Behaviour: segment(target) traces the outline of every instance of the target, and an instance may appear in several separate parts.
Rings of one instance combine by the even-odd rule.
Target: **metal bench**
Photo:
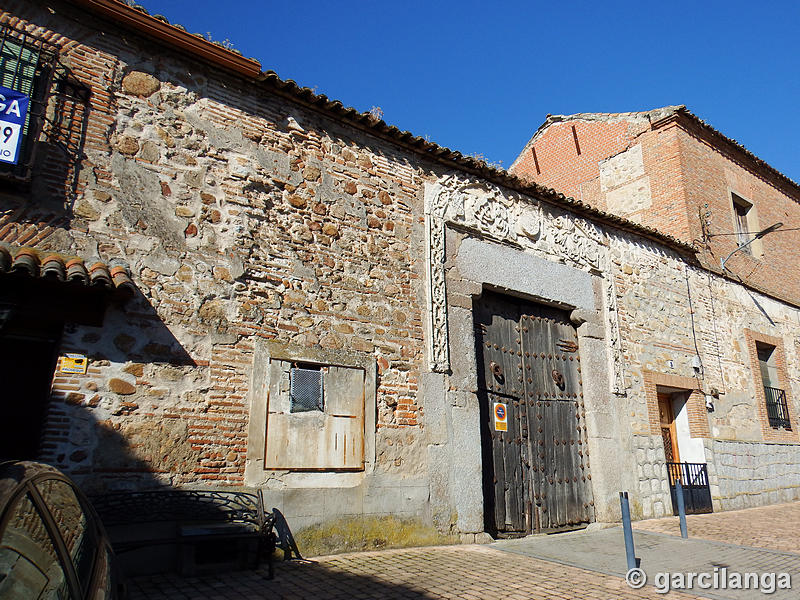
[[[230,561],[238,556],[240,568],[257,568],[262,556],[266,554],[270,579],[274,577],[273,554],[276,548],[275,517],[273,513],[265,511],[261,493],[174,489],[150,491],[113,493],[91,497],[92,503],[109,532],[114,550],[119,554],[142,548],[168,544],[177,546],[180,571],[188,575],[196,574],[199,566],[213,564],[216,554],[224,554],[227,561],[225,566],[230,567]],[[231,544],[236,546],[235,552],[231,552]]]

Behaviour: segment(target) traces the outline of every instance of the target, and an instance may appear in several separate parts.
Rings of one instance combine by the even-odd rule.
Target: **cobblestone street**
[[[503,541],[487,546],[471,545],[402,549],[327,556],[305,561],[278,562],[274,581],[266,579],[266,569],[228,573],[210,577],[184,578],[174,575],[137,578],[130,583],[132,600],[181,600],[190,599],[235,600],[254,598],[377,599],[495,599],[524,600],[538,598],[573,599],[664,598],[650,582],[643,589],[633,590],[624,581],[625,557],[620,528]],[[705,571],[720,565],[743,571],[788,571],[795,580],[800,574],[799,533],[800,503],[715,514],[690,516],[690,540],[684,542],[674,535],[678,530],[677,517],[636,523],[637,556],[642,557],[642,567],[651,578],[658,571]],[[760,591],[696,590],[692,593],[680,592],[680,598],[755,598],[764,596]],[[795,598],[796,591],[777,591],[772,598]]]

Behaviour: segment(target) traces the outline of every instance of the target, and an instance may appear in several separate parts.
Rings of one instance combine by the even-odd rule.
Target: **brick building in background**
[[[794,325],[794,314],[800,303],[800,273],[796,267],[800,252],[796,229],[800,224],[800,186],[762,160],[691,113],[683,106],[671,106],[638,113],[549,115],[510,167],[511,172],[525,179],[548,185],[587,204],[666,233],[694,246],[699,264],[708,272],[707,312],[699,327],[713,330],[693,340],[704,377],[723,396],[715,402],[718,410],[728,405],[739,411],[745,401],[752,405],[740,424],[732,429],[724,418],[712,430],[713,438],[758,442],[798,442],[793,428],[795,405],[784,394],[800,376],[796,368],[787,368],[785,352],[800,348]],[[712,281],[718,277],[741,284],[741,300],[730,315],[713,291]],[[766,320],[757,331],[751,329],[741,313],[759,311]],[[742,323],[720,337],[718,327],[732,318]],[[749,366],[749,377],[741,378],[733,374],[743,365]],[[765,307],[755,291],[768,295],[773,311]],[[622,336],[633,342],[638,333],[623,328]],[[653,344],[666,343],[664,333],[654,332]],[[746,418],[755,426],[751,432],[744,433]],[[703,314],[703,307],[689,305],[690,312]],[[775,312],[787,314],[787,320],[774,319]],[[756,234],[777,225],[761,239]],[[781,446],[760,451],[781,453]],[[677,281],[670,292],[686,287]]]
[[[593,206],[671,235],[696,247],[703,266],[721,274],[721,260],[756,233],[778,222],[786,229],[800,225],[800,186],[737,143],[713,128],[682,106],[672,106],[644,112],[611,114],[589,113],[549,117],[538,129],[509,169],[512,173],[548,186]],[[794,232],[780,232],[764,240],[755,240],[746,251],[737,253],[726,265],[730,275],[737,280],[795,305],[800,304],[800,273],[794,266],[800,258],[800,244]]]
[[[699,489],[717,509],[800,498],[800,455],[796,428],[798,308],[704,267],[691,239],[616,216],[608,205],[591,206],[421,139],[266,72],[256,62],[115,0],[78,0],[47,3],[14,2],[1,13],[3,84],[33,98],[19,165],[0,167],[0,347],[3,386],[2,454],[48,461],[72,474],[89,492],[169,486],[262,489],[268,505],[282,509],[305,552],[414,543],[564,529],[619,518],[618,490],[631,490],[635,517],[663,515],[672,509],[666,462],[692,463],[709,476]],[[779,421],[768,411],[762,377],[783,408]],[[635,158],[618,169],[620,180],[641,170]]]

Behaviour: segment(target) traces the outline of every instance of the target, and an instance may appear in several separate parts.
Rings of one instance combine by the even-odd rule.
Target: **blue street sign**
[[[0,86],[0,162],[17,164],[22,140],[22,133],[26,120],[30,99],[27,95],[15,90]]]

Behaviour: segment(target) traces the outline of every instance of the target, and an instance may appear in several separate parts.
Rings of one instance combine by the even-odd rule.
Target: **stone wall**
[[[761,374],[753,365],[755,348],[749,340],[755,331],[783,347],[787,365],[780,384],[786,391],[792,415],[797,413],[799,351],[795,340],[800,332],[800,309],[745,288],[717,275],[688,266],[674,256],[652,246],[624,237],[612,238],[611,251],[618,278],[620,327],[623,344],[629,409],[640,480],[639,491],[642,517],[655,516],[663,509],[670,512],[669,497],[659,497],[658,485],[651,480],[652,473],[661,473],[666,486],[663,449],[659,435],[658,403],[649,400],[648,381],[666,391],[684,390],[691,392],[689,416],[690,437],[703,440],[715,508],[726,509],[776,501],[800,493],[796,479],[798,443],[797,427],[790,431],[770,427],[763,409]],[[704,398],[713,403],[713,410],[705,411]],[[694,368],[694,357],[699,356],[700,369]],[[774,439],[788,443],[782,444],[766,443]],[[785,489],[778,494],[777,479]]]
[[[635,459],[638,488],[629,495],[632,517],[636,519],[656,518],[672,514],[672,507],[663,445],[660,436],[633,435],[632,440],[632,449]]]
[[[4,197],[2,238],[7,244],[25,244],[36,232],[39,250],[126,260],[139,291],[133,301],[109,307],[102,327],[67,325],[59,353],[83,353],[91,359],[87,375],[56,374],[42,456],[100,490],[169,484],[242,485],[245,471],[251,378],[257,339],[275,340],[301,351],[312,349],[335,353],[344,349],[370,358],[377,371],[374,408],[379,449],[371,461],[376,475],[409,482],[407,512],[422,515],[427,495],[412,491],[426,485],[418,382],[424,354],[418,254],[411,249],[415,225],[412,215],[421,179],[411,156],[375,138],[275,96],[260,93],[253,84],[161,49],[157,61],[149,61],[153,44],[129,33],[99,34],[110,27],[66,5],[53,13],[20,2],[4,19],[57,43],[62,64],[91,91],[91,108],[77,183],[65,206],[64,183],[45,168],[58,149],[44,142],[31,191]],[[386,500],[362,509],[368,514],[386,509]],[[363,511],[355,502],[343,514]],[[280,479],[268,484],[281,490]]]
[[[718,493],[714,493],[715,510],[730,510],[800,500],[800,446],[793,444],[770,444],[725,440],[713,440],[707,453],[709,461],[713,466]]]

